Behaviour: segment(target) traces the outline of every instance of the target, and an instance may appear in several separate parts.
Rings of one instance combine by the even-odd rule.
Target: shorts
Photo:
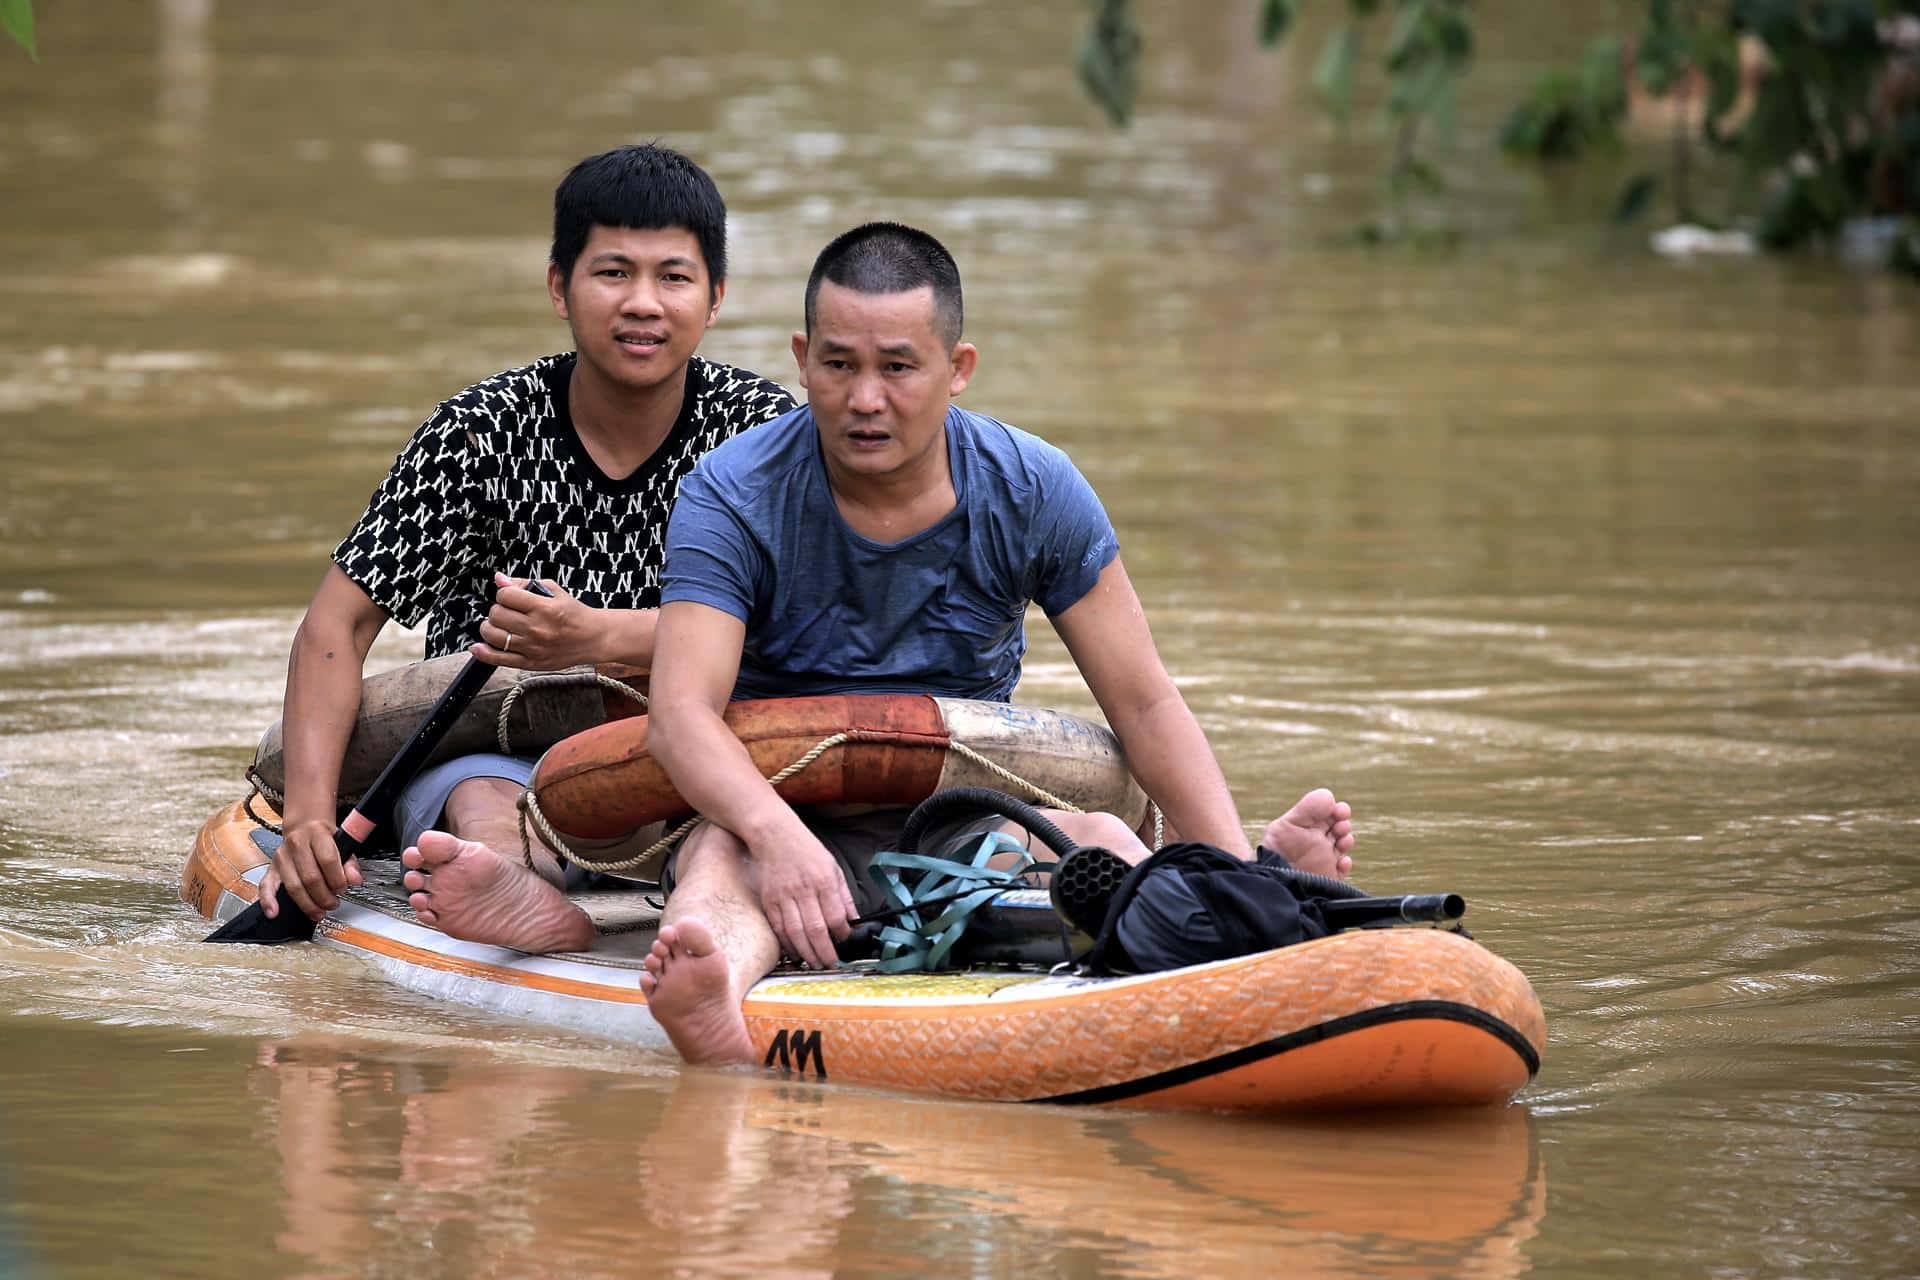
[[[870,873],[872,857],[879,852],[895,848],[913,809],[902,807],[853,812],[802,807],[795,811],[836,860],[852,894],[857,915],[865,916],[889,904]],[[929,828],[920,839],[921,852],[940,857],[971,856],[971,847],[980,835],[1009,826],[996,815],[987,814],[961,818]],[[671,896],[679,846],[673,848],[659,878],[662,889]]]
[[[495,753],[476,753],[441,762],[421,772],[403,788],[393,807],[393,829],[403,849],[417,843],[422,832],[440,826],[448,798],[459,783],[474,778],[502,778],[524,788],[530,784],[537,764],[537,757],[518,757]],[[623,875],[600,873],[583,864],[562,859],[563,889],[569,893],[592,888],[630,888],[637,882]],[[577,842],[585,853],[590,852],[603,859],[612,860],[656,842],[662,831],[662,824],[652,824],[621,840]]]
[[[393,829],[402,849],[415,844],[424,831],[440,826],[449,795],[459,783],[474,778],[499,778],[511,781],[524,788],[530,784],[538,758],[509,756],[497,753],[475,753],[445,761],[425,769],[402,789],[393,806]]]

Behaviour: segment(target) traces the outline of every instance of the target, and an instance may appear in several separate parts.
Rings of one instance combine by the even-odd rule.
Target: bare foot
[[[498,855],[484,844],[461,840],[443,831],[426,831],[417,845],[402,852],[409,903],[422,923],[456,938],[509,947],[533,954],[586,949],[597,935],[591,920],[555,888],[521,866]]]
[[[1354,861],[1347,854],[1354,844],[1350,805],[1336,800],[1331,790],[1320,788],[1308,793],[1288,811],[1271,822],[1263,834],[1262,845],[1279,853],[1295,868],[1306,872],[1345,880],[1350,872]]]
[[[727,960],[707,926],[696,918],[688,917],[662,927],[645,962],[639,984],[649,1009],[687,1063],[717,1065],[755,1062],[756,1055],[740,1008],[740,997],[733,991]]]

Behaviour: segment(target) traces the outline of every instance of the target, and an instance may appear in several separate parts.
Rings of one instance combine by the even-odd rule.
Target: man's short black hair
[[[579,161],[555,189],[554,226],[551,260],[567,280],[595,225],[646,230],[678,228],[691,232],[701,251],[713,287],[726,279],[726,208],[710,175],[680,152],[650,143],[620,147]]]
[[[840,235],[823,249],[812,268],[805,292],[805,326],[810,338],[815,324],[817,297],[822,279],[864,294],[904,293],[931,285],[934,297],[934,330],[950,352],[959,341],[963,326],[963,304],[960,277],[955,260],[934,237],[923,231],[894,222],[869,222]]]

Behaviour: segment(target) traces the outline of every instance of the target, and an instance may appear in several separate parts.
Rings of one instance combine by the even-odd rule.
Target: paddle
[[[476,658],[470,658],[417,729],[393,757],[336,830],[334,839],[343,861],[359,854],[378,826],[376,820],[366,815],[389,811],[396,795],[413,777],[491,677],[496,668]],[[250,905],[203,940],[212,943],[244,943],[268,945],[311,940],[317,923],[298,908],[283,884],[276,896],[278,914],[270,918],[259,901]],[[553,593],[533,578],[525,589],[547,597]]]

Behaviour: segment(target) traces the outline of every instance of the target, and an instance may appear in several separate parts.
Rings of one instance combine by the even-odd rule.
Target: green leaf
[[[1396,71],[1404,69],[1430,52],[1426,34],[1427,5],[1425,0],[1409,0],[1400,7],[1389,27],[1383,53],[1383,61],[1388,68]]]
[[[1131,0],[1094,0],[1095,16],[1091,26],[1083,36],[1076,54],[1076,66],[1084,88],[1115,125],[1124,127],[1130,120],[1137,92],[1141,38],[1131,11]]]
[[[1581,102],[1597,122],[1610,126],[1623,117],[1627,106],[1627,93],[1623,70],[1624,50],[1619,38],[1604,35],[1594,40],[1582,57],[1578,71],[1578,90]]]
[[[1687,33],[1676,17],[1670,0],[1647,0],[1646,18],[1635,53],[1635,69],[1638,78],[1647,91],[1656,97],[1665,96],[1689,66]]]
[[[1354,77],[1359,51],[1359,26],[1350,21],[1334,31],[1330,36],[1317,62],[1312,79],[1315,86],[1328,98],[1335,118],[1344,124],[1349,119],[1354,83]]]
[[[1531,93],[1511,110],[1499,133],[1498,144],[1502,151],[1518,158],[1546,160],[1563,158],[1571,154],[1566,145],[1565,135],[1568,113],[1565,108],[1564,75],[1549,72],[1535,87]]]
[[[1438,61],[1428,61],[1418,65],[1415,69],[1397,76],[1387,104],[1388,115],[1394,119],[1403,119],[1409,116],[1431,114],[1439,105],[1451,81],[1451,74],[1446,64]]]
[[[1452,0],[1447,6],[1435,14],[1433,25],[1434,40],[1441,54],[1457,68],[1462,68],[1473,59],[1474,43],[1473,29],[1460,0]]]
[[[0,25],[25,51],[33,62],[38,62],[35,39],[34,22],[31,0],[0,0]]]
[[[1659,180],[1654,174],[1643,173],[1630,180],[1622,189],[1613,206],[1610,217],[1615,224],[1624,225],[1637,220],[1648,208],[1659,187]]]
[[[1258,30],[1260,43],[1268,48],[1277,44],[1290,28],[1296,15],[1300,0],[1262,0]]]

